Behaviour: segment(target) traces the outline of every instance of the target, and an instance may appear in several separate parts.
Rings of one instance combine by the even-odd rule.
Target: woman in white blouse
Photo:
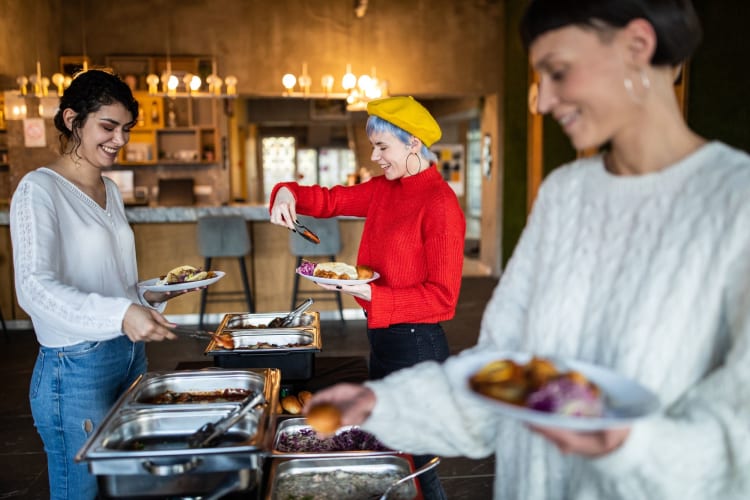
[[[61,156],[47,166],[28,173],[20,182],[12,198],[10,222],[18,302],[31,318],[40,347],[31,382],[30,400],[33,417],[47,454],[51,498],[95,498],[97,483],[84,464],[76,464],[73,457],[119,396],[146,368],[144,342],[176,338],[169,328],[176,326],[162,316],[165,301],[177,295],[139,290],[134,237],[125,215],[123,200],[115,183],[102,175],[102,169],[113,165],[121,148],[128,142],[130,130],[138,116],[138,104],[127,85],[114,75],[101,70],[91,70],[77,76],[64,94],[54,121],[61,135]]]

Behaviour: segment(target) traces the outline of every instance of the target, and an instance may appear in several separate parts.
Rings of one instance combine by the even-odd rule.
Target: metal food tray
[[[286,312],[256,314],[248,313],[226,313],[215,334],[229,334],[234,338],[235,349],[226,349],[222,347],[212,338],[205,349],[204,354],[209,355],[255,354],[279,354],[316,352],[322,350],[322,338],[320,332],[319,312],[305,312],[294,325],[287,328],[246,328],[241,325],[266,325],[276,318],[286,315]],[[278,345],[278,347],[253,347],[260,343],[265,343]]]
[[[263,446],[272,430],[271,424],[275,419],[281,376],[279,370],[270,368],[251,370],[225,370],[209,368],[202,370],[184,370],[168,372],[150,372],[143,375],[120,397],[74,457],[77,462],[87,462],[90,472],[96,475],[100,490],[109,497],[146,497],[163,498],[204,496],[218,490],[238,490],[261,484],[266,453]],[[214,402],[163,404],[143,401],[159,391],[192,392],[202,393],[219,391],[228,388],[246,389],[255,393],[262,391],[267,403],[250,411],[232,426],[216,447],[190,448],[186,439],[205,424],[219,420],[240,405],[240,401],[219,400]]]
[[[76,461],[88,461],[92,472],[96,473],[105,463],[127,462],[146,455],[184,455],[213,454],[219,451],[225,453],[236,448],[244,453],[250,450],[259,450],[267,439],[266,435],[271,431],[270,424],[274,419],[281,378],[279,370],[271,368],[259,370],[226,370],[210,368],[203,370],[191,370],[167,372],[148,372],[137,379],[110,409],[103,420],[76,455]],[[216,421],[238,406],[240,402],[162,404],[150,404],[139,402],[140,395],[153,394],[153,390],[190,390],[203,391],[236,386],[243,383],[248,389],[262,391],[267,402],[260,411],[250,412],[248,418],[253,418],[254,431],[252,439],[248,438],[245,443],[230,447],[207,448],[199,450],[191,449],[141,452],[134,450],[113,449],[113,443],[117,435],[123,436],[127,433],[139,433],[171,434],[190,434],[206,423]],[[242,429],[250,420],[243,420],[233,428]]]
[[[334,473],[338,471],[343,471],[353,473],[366,473],[371,474],[395,472],[398,476],[403,477],[414,471],[413,464],[405,458],[393,454],[389,456],[370,456],[323,458],[295,458],[287,460],[273,460],[271,465],[267,483],[266,500],[284,500],[281,496],[277,494],[279,479],[285,476],[309,473]],[[423,498],[414,478],[404,483],[405,492],[407,497],[415,500]],[[389,485],[385,485],[384,490]]]
[[[285,316],[290,313],[286,311],[285,312],[267,313],[227,313],[220,324],[217,332],[233,330],[253,330],[262,331],[267,330],[267,325],[276,318]],[[305,311],[297,318],[293,322],[289,327],[283,329],[319,329],[319,313],[314,311]]]
[[[205,394],[228,389],[235,389],[247,391],[251,393],[263,392],[266,400],[270,400],[271,393],[274,385],[274,378],[278,378],[278,374],[274,374],[271,369],[262,369],[257,371],[207,369],[203,370],[190,370],[171,372],[150,372],[145,374],[138,383],[127,392],[122,405],[169,407],[178,406],[182,408],[196,406],[201,408],[214,404],[227,404],[227,401],[207,402],[184,402],[175,404],[159,403],[152,403],[147,400],[165,392]]]
[[[314,458],[360,456],[380,456],[393,455],[400,452],[393,450],[384,450],[380,451],[370,450],[334,451],[308,452],[303,451],[287,452],[278,450],[278,444],[282,434],[299,432],[303,430],[312,430],[305,417],[291,417],[279,421],[271,443],[266,443],[265,448],[269,450],[272,458]],[[336,435],[358,427],[356,426],[343,426],[336,431]],[[271,432],[266,436],[271,437]]]

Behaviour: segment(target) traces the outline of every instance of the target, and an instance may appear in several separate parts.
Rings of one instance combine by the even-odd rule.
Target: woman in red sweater
[[[335,287],[328,285],[319,286],[353,295],[367,315],[369,341],[371,348],[369,363],[370,379],[377,379],[397,370],[428,360],[443,361],[449,354],[448,344],[440,322],[454,317],[461,283],[465,229],[465,219],[455,194],[437,170],[436,157],[428,148],[441,137],[440,127],[427,110],[413,98],[401,96],[376,100],[368,104],[367,134],[373,147],[371,159],[381,166],[383,175],[373,177],[370,181],[352,186],[337,186],[330,189],[319,186],[301,186],[293,182],[281,183],[275,186],[270,201],[271,222],[293,229],[297,213],[320,218],[339,216],[357,216],[366,218],[356,264],[369,266],[380,274],[380,278],[370,283]],[[442,493],[430,497],[442,498]]]

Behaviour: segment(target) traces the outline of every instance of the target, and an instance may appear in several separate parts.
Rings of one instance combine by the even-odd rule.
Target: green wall
[[[750,29],[750,3],[746,0],[693,0],[704,29],[704,39],[690,63],[688,87],[688,123],[695,131],[709,139],[718,139],[743,150],[750,151],[750,59],[750,44],[746,38]]]

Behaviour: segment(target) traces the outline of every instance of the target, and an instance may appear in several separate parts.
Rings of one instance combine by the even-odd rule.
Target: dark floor
[[[44,499],[49,497],[46,461],[41,442],[34,428],[28,404],[28,383],[38,347],[32,331],[10,331],[4,343],[0,342],[0,374],[3,386],[0,401],[0,498]],[[447,333],[452,352],[457,352],[474,344],[478,333],[482,312],[496,283],[493,278],[464,278],[456,317],[443,325]],[[494,475],[494,457],[481,460],[472,460],[465,458],[444,458],[438,469],[449,499],[479,500],[491,498]],[[349,320],[344,327],[339,321],[324,321],[321,326],[323,338],[323,350],[318,356],[334,358],[366,357],[368,350],[365,321]],[[172,370],[180,363],[205,362],[204,349],[207,341],[184,336],[173,342],[148,344],[149,371]]]

